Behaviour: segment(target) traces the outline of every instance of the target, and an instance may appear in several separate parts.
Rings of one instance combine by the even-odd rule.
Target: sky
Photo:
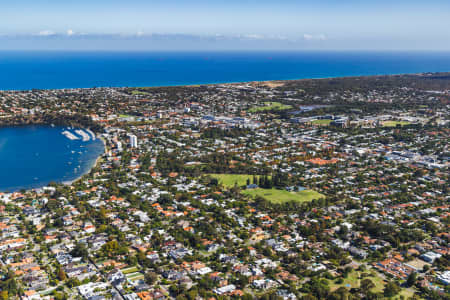
[[[94,0],[5,0],[0,2],[0,50],[22,49],[27,50],[48,49],[85,50],[231,50],[235,49],[322,50],[433,50],[450,51],[450,0],[280,0],[274,1],[260,0]]]

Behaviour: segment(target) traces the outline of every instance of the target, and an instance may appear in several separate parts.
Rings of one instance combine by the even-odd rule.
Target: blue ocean
[[[90,170],[98,156],[102,154],[104,150],[104,143],[99,139],[91,139],[88,141],[82,141],[81,136],[76,140],[71,140],[61,133],[67,128],[46,126],[25,126],[21,127],[14,127],[0,128],[0,191],[16,191],[22,189],[36,188],[44,186],[51,182],[60,182],[73,181]],[[70,131],[76,134],[73,129]]]
[[[48,89],[131,86],[135,87],[150,86],[164,86],[267,80],[277,80],[368,75],[450,71],[450,52],[332,52],[328,51],[310,52],[111,52],[69,52],[49,51],[45,52],[19,51],[0,51],[0,90]]]

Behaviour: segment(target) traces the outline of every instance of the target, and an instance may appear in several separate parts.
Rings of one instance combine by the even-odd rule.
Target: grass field
[[[373,282],[375,286],[371,291],[374,292],[382,292],[384,287],[385,283],[381,277],[377,276],[375,272],[365,271],[367,273],[371,274],[371,276],[366,277],[359,279],[360,274],[363,273],[355,270],[351,271],[346,279],[345,277],[343,283],[337,284],[333,281],[329,281],[330,290],[333,291],[341,287],[344,287],[348,289],[355,288],[359,288],[360,282],[364,279],[369,279]]]
[[[126,268],[121,270],[123,274],[128,274],[136,272],[139,270],[137,267],[129,267],[131,268]]]
[[[126,276],[128,280],[134,281],[144,279],[144,275],[141,273],[134,273],[130,274],[127,274]]]
[[[249,112],[257,112],[271,110],[284,110],[292,108],[292,106],[291,105],[287,105],[277,102],[264,102],[265,106],[255,107],[249,109]]]
[[[142,91],[137,90],[133,90],[132,93],[132,95],[148,95],[149,93]]]
[[[315,120],[311,122],[312,124],[317,125],[328,125],[333,121],[330,119],[318,119],[320,120]]]
[[[403,299],[408,299],[413,297],[414,293],[407,289],[403,288],[400,293],[396,296],[395,295],[394,299],[400,299],[398,300],[402,299],[399,297],[403,296]],[[419,299],[423,299],[425,298],[419,297]]]
[[[223,185],[225,187],[232,187],[236,184],[235,183],[239,186],[241,186],[246,185],[247,181],[247,179],[250,179],[250,183],[253,183],[253,175],[239,174],[207,174],[210,176],[214,178],[218,179],[219,183]],[[256,177],[260,178],[259,177],[258,174]]]
[[[375,287],[370,290],[373,292],[378,293],[382,293],[384,289],[386,282],[373,270],[367,270],[363,272],[354,270],[349,273],[347,278],[344,278],[343,283],[338,284],[328,279],[330,290],[333,291],[341,287],[344,287],[348,289],[355,288],[360,288],[360,282],[364,279],[370,279],[374,283]],[[400,299],[400,296],[404,296],[404,299],[408,299],[408,298],[413,296],[413,294],[409,289],[402,288],[401,292],[391,299]],[[361,273],[368,273],[371,275],[363,278],[359,278],[359,277]]]
[[[406,121],[386,121],[381,124],[385,127],[396,127],[398,125],[402,126],[411,124],[410,122]]]
[[[324,197],[324,195],[312,190],[306,190],[298,192],[290,192],[285,190],[271,189],[266,189],[258,188],[256,189],[243,190],[242,193],[249,196],[254,197],[259,196],[264,198],[271,202],[276,203],[281,203],[290,201],[305,202]],[[218,179],[220,185],[221,184],[227,188],[233,187],[236,183],[239,187],[247,184],[247,179],[250,179],[250,183],[253,183],[253,175],[239,174],[207,174],[214,178]],[[258,175],[255,177],[259,177]]]
[[[306,202],[324,197],[324,195],[312,190],[306,190],[298,192],[290,192],[285,190],[271,189],[266,189],[259,188],[255,189],[245,190],[241,192],[244,194],[253,197],[259,196],[273,203],[282,203],[291,201],[302,202]]]

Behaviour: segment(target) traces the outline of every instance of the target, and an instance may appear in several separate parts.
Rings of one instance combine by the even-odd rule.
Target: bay
[[[78,178],[89,171],[95,163],[96,159],[104,152],[104,145],[102,140],[90,138],[89,141],[83,141],[80,136],[75,133],[75,129],[68,130],[79,138],[73,141],[61,133],[68,128],[58,127],[60,126],[20,126],[18,127],[8,127],[0,128],[0,191],[7,191],[11,192],[23,189],[38,188],[45,186],[51,182],[69,182]]]

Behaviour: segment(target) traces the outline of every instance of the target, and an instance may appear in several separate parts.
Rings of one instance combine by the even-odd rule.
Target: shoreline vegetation
[[[75,114],[71,115],[67,114],[56,114],[44,113],[39,115],[27,116],[17,116],[10,118],[4,118],[0,119],[0,128],[5,127],[10,127],[14,126],[18,127],[22,126],[37,125],[49,126],[53,125],[60,126],[77,127],[85,129],[90,129],[96,134],[102,131],[103,127],[98,123],[93,121],[88,117],[84,115],[80,114]]]

